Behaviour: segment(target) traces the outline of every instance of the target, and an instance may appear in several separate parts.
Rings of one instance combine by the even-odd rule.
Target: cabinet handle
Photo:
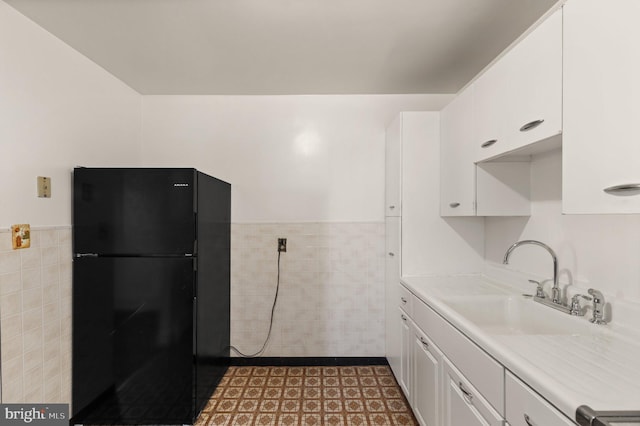
[[[422,337],[420,337],[420,338],[421,343],[426,347],[424,348],[428,348],[429,346],[428,342]]]
[[[531,426],[535,426],[535,425],[531,420],[529,416],[525,413],[524,415],[524,419],[527,425]]]
[[[473,404],[472,403],[473,394],[467,390],[465,388],[462,382],[459,382],[458,385],[460,390],[463,394],[464,397],[469,404]]]
[[[407,299],[405,297],[401,297],[401,300],[403,304],[406,304],[407,303]]]
[[[406,319],[408,318],[404,315],[401,315],[401,319],[404,321],[408,320]]]
[[[481,148],[486,148],[490,147],[495,144],[498,140],[497,139],[493,139],[488,141],[487,141],[481,144]]]
[[[391,210],[395,209],[395,205],[390,205],[389,208]]]
[[[388,255],[392,257],[396,255],[392,252],[389,252]]]
[[[604,189],[604,192],[615,195],[636,195],[631,193],[640,192],[640,183],[633,183],[631,184],[625,184],[612,186]]]
[[[460,203],[458,202],[453,202],[448,205],[452,208],[456,208],[460,206]]]
[[[537,127],[543,123],[544,121],[544,119],[538,119],[540,120],[535,120],[525,124],[519,129],[521,132],[525,132],[533,129]]]

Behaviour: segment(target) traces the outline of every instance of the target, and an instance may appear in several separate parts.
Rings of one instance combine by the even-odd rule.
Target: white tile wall
[[[255,352],[260,348],[268,330],[270,310],[275,290],[277,274],[277,237],[287,238],[288,251],[281,256],[281,283],[271,340],[263,356],[384,356],[384,223],[316,223],[232,224],[231,283],[231,343],[244,352]],[[2,402],[70,402],[71,376],[71,229],[65,228],[32,229],[32,246],[28,249],[12,251],[9,232],[0,232],[0,322],[2,385]]]
[[[0,232],[0,315],[2,394],[2,403],[30,402],[35,403],[70,403],[71,392],[71,227],[32,229],[31,248],[11,250],[11,234],[7,231]]]
[[[324,223],[232,224],[231,247],[231,343],[247,354],[260,349],[268,331],[270,312],[276,287],[277,271],[277,237],[287,238],[287,252],[281,255],[281,281],[272,334],[264,356],[384,356],[384,222],[376,223]]]

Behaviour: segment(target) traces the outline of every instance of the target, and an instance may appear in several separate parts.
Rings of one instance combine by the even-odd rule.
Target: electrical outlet
[[[50,177],[46,177],[38,176],[37,179],[38,197],[41,198],[51,198],[51,179]]]
[[[286,252],[287,250],[287,239],[285,238],[278,238],[278,252]]]

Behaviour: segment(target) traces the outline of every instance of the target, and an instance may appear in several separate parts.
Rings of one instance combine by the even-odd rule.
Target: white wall
[[[118,80],[0,0],[0,185],[2,198],[0,204],[0,323],[2,338],[2,402],[70,402],[71,362],[70,345],[71,335],[71,169],[75,166],[134,165],[140,163],[141,117],[141,96]],[[16,223],[30,223],[33,229],[31,248],[15,251],[11,249],[9,226]],[[37,199],[36,179],[39,175],[52,177],[52,199]]]
[[[0,186],[2,190],[0,213],[0,227],[5,228],[14,223],[29,223],[34,226],[71,224],[71,170],[74,166],[133,165],[140,161],[141,113],[141,96],[92,62],[0,0],[0,151]],[[48,176],[52,178],[52,199],[36,198],[36,176]]]
[[[194,167],[232,183],[231,342],[245,352],[258,351],[265,337],[276,284],[277,237],[288,238],[288,251],[282,255],[280,297],[276,311],[272,336],[265,352],[266,356],[384,356],[384,205],[385,139],[386,125],[402,110],[439,110],[451,97],[446,95],[336,96],[270,96],[266,97],[216,96],[144,96],[143,157],[146,166],[185,166]]]
[[[407,95],[337,96],[144,96],[143,157],[147,166],[192,166],[233,184],[232,218],[235,223],[254,222],[383,221],[385,127],[400,110],[439,110],[451,97],[447,95]]]
[[[561,215],[562,170],[561,151],[555,151],[534,158],[532,165],[532,213],[530,218],[486,218],[486,261],[501,263],[505,251],[514,241],[522,239],[537,239],[548,244],[558,253],[561,282],[573,282],[582,287],[594,287],[611,296],[622,299],[640,302],[640,215]],[[534,246],[523,246],[513,253],[510,264],[515,269],[551,278],[552,274],[551,257],[543,250]]]
[[[427,275],[478,272],[483,269],[484,255],[484,227],[483,218],[467,217],[446,218],[440,217],[440,114],[436,112],[407,112],[402,115],[402,275]]]

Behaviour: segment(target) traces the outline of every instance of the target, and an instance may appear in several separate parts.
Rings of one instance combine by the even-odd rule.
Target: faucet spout
[[[513,251],[518,247],[529,244],[539,246],[543,248],[551,255],[553,262],[553,276],[552,299],[553,303],[562,304],[558,279],[558,266],[556,253],[546,244],[536,240],[522,240],[515,243],[509,247],[504,256],[503,264],[509,264],[509,259]]]

